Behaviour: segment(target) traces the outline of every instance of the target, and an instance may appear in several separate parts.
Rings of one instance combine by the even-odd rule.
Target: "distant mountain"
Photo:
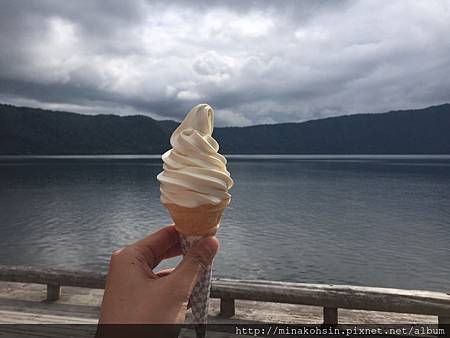
[[[154,119],[143,116],[96,115],[92,116],[66,112],[44,110],[6,105],[0,105],[0,154],[125,154],[152,153],[159,154],[169,147],[168,131],[163,122],[159,124]]]
[[[216,128],[214,134],[221,146],[221,152],[228,154],[423,154],[450,154],[450,103],[417,110],[394,111],[380,114],[361,114],[327,118],[300,123],[290,123],[244,127]],[[160,154],[170,148],[169,136],[179,123],[172,121],[159,121],[143,116],[87,115],[14,106],[0,104],[0,155],[33,154]]]
[[[264,125],[241,128],[218,128],[215,136],[222,146],[222,152],[227,153],[273,153],[286,154],[290,153],[299,154],[450,154],[450,103],[423,109],[396,111],[378,114],[362,114],[334,117],[299,123],[289,123],[273,125]]]

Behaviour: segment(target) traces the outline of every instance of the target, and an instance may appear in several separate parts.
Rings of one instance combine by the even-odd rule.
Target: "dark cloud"
[[[14,1],[0,1],[0,101],[19,104],[92,113],[146,114],[159,118],[180,119],[193,104],[205,101],[216,107],[218,125],[240,125],[304,120],[334,115],[426,106],[450,101],[450,82],[446,74],[450,74],[450,0],[397,1],[236,1],[87,1],[32,0]]]

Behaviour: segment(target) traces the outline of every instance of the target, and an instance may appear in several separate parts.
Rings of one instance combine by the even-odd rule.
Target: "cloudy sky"
[[[88,113],[144,114],[157,118],[179,119],[194,105],[201,102],[209,102],[216,109],[216,123],[221,126],[298,121],[337,115],[365,112],[373,113],[406,108],[423,107],[450,101],[450,0],[272,1],[124,1],[0,0],[0,102]]]

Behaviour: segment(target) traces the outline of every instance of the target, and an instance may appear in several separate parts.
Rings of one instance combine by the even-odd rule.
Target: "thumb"
[[[212,264],[213,259],[217,252],[219,247],[219,243],[216,237],[205,237],[207,238],[200,239],[185,255],[180,263],[173,272],[172,275],[182,289],[190,294],[197,280],[198,276],[203,269]]]

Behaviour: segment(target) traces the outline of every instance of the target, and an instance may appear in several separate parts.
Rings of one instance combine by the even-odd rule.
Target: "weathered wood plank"
[[[415,290],[407,290],[339,285],[330,285],[257,281],[219,279],[213,281],[211,293],[212,297],[223,298],[229,298],[282,303],[299,304],[338,308],[406,313],[442,315],[447,316],[450,312],[450,295],[445,293]]]
[[[97,324],[98,320],[96,319],[83,318],[67,316],[57,316],[53,315],[43,314],[28,313],[24,311],[17,312],[11,311],[0,310],[0,324],[20,323],[23,324]]]
[[[52,269],[47,269],[23,266],[8,266],[0,265],[0,280],[3,281],[29,283],[48,284],[66,286],[83,287],[97,289],[103,289],[105,286],[106,274],[97,272],[75,271]]]

